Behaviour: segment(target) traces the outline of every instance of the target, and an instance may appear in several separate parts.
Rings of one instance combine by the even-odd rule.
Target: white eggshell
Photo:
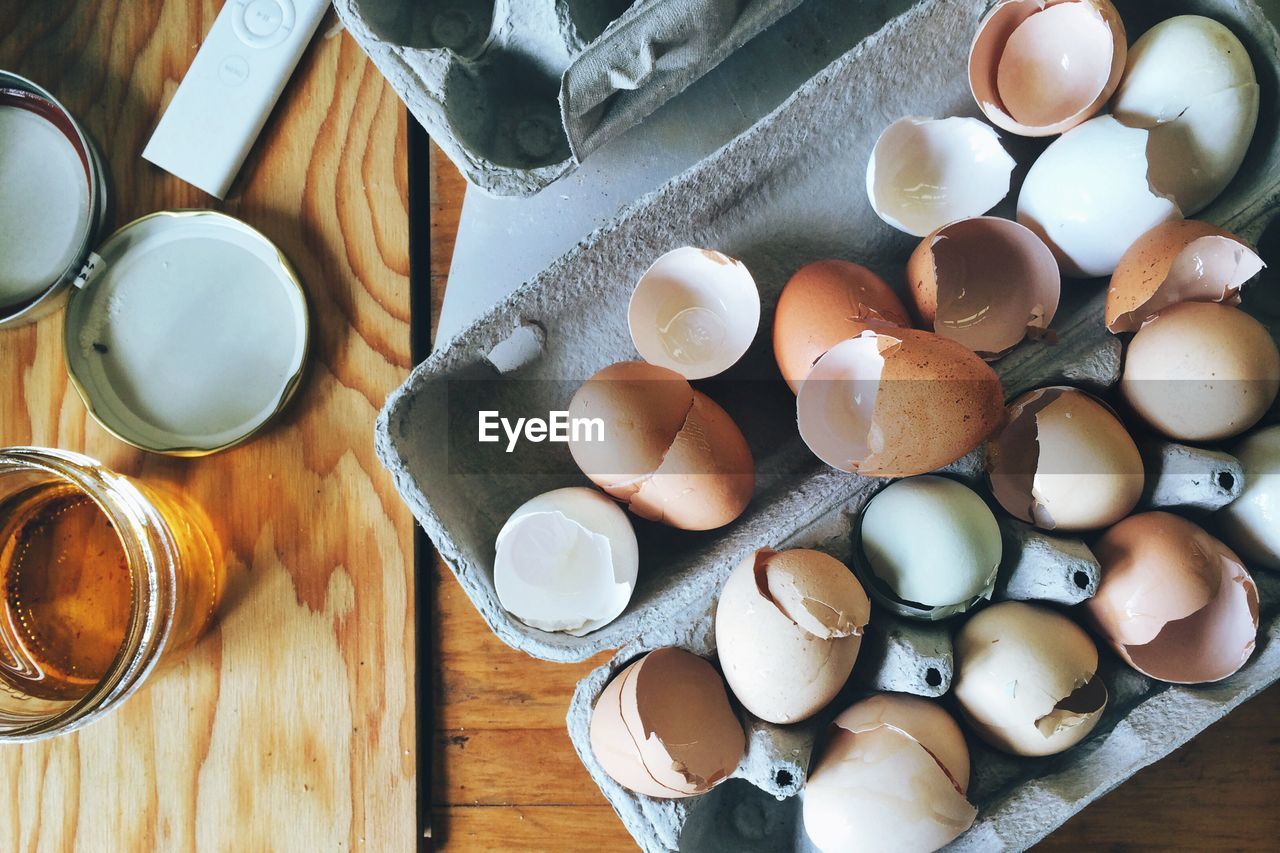
[[[1008,193],[1015,161],[1003,148],[995,131],[978,119],[959,117],[940,119],[909,117],[894,122],[882,133],[873,150],[867,168],[867,192],[872,208],[887,224],[921,238],[949,222],[983,214],[1000,202]]]
[[[1219,512],[1220,529],[1227,544],[1253,566],[1280,571],[1280,426],[1272,426],[1245,437],[1232,449],[1244,468],[1245,490],[1237,500]]]
[[[549,491],[526,502],[511,515],[498,534],[494,570],[495,589],[503,607],[527,625],[547,631],[562,631],[579,636],[603,626],[622,613],[630,599],[638,573],[638,545],[631,523],[616,503],[604,495],[589,488],[575,487]]]
[[[1149,152],[1153,165],[1153,182],[1172,195],[1185,215],[1191,215],[1208,205],[1228,184],[1242,163],[1256,127],[1259,108],[1259,89],[1248,53],[1237,37],[1221,23],[1203,16],[1185,15],[1164,20],[1139,37],[1129,52],[1126,70],[1112,105],[1117,119],[1134,127],[1153,128]]]
[[[877,494],[865,508],[861,526],[861,545],[869,569],[897,600],[930,608],[964,607],[991,594],[1002,555],[1002,539],[996,519],[983,499],[961,483],[939,476],[923,476],[896,481]]]
[[[1029,171],[1018,200],[1016,220],[1038,234],[1053,251],[1065,277],[1094,277],[1110,275],[1127,249],[1142,235],[1158,224],[1183,217],[1176,204],[1153,191],[1148,181],[1147,130],[1127,127],[1106,114],[1090,120],[1067,132],[1043,152]]]
[[[744,264],[717,251],[682,246],[662,256],[643,274],[632,294],[628,311],[628,321],[633,343],[645,362],[675,371],[690,380],[710,377],[725,371],[743,356],[755,337],[760,321],[760,296],[755,282]]]
[[[863,629],[870,618],[870,602],[855,576],[843,563],[824,553],[803,548],[779,552],[763,551],[749,555],[727,578],[715,610],[715,634],[719,660],[728,685],[745,708],[760,719],[779,724],[795,723],[810,717],[833,699],[847,681],[859,653]]]

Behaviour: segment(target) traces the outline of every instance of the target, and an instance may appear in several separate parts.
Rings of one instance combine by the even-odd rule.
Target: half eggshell
[[[819,260],[805,265],[795,272],[782,290],[776,307],[773,334],[774,352],[780,371],[794,393],[817,360],[830,348],[872,327],[909,327],[911,323],[908,310],[889,285],[867,267],[844,260]]]
[[[810,772],[803,795],[802,818],[808,839],[823,853],[864,849],[872,838],[877,849],[912,850],[936,850],[947,845],[971,826],[978,812],[966,798],[970,769],[969,753],[960,727],[940,705],[925,699],[898,694],[877,694],[852,706],[835,718],[814,769]]]
[[[866,177],[868,197],[874,212],[888,224],[918,238],[949,222],[982,214],[996,206],[1009,192],[1011,175],[1016,163],[1001,145],[997,134],[979,119],[960,117],[941,118],[907,117],[894,122],[882,133],[871,154]]]
[[[588,735],[592,751],[604,771],[624,788],[653,797],[673,799],[704,793],[734,772],[745,750],[745,734],[730,704],[723,680],[709,662],[680,648],[663,648],[652,651],[623,670],[605,687],[593,711]]]
[[[1012,516],[1046,530],[1081,530],[1105,527],[1128,515],[1140,500],[1146,478],[1141,453],[1123,424],[1105,404],[1084,392],[1064,385],[1030,391],[1016,399],[1008,408],[1008,424],[988,445],[988,473],[994,497]]]
[[[1066,617],[1046,607],[1011,601],[994,604],[969,619],[957,634],[955,648],[957,673],[952,690],[965,716],[979,736],[994,747],[1016,755],[1039,756],[1057,754],[1080,742],[1098,723],[1108,700],[1107,688],[1097,673],[1099,652],[1086,632]]]
[[[798,549],[776,552],[765,549],[748,556],[730,574],[721,591],[715,611],[715,633],[719,659],[728,685],[745,708],[760,719],[784,725],[807,719],[833,699],[849,678],[861,645],[863,632],[870,618],[870,601],[856,578],[843,563],[819,551]]]
[[[1037,137],[1063,133],[1097,113],[1118,87],[1126,65],[1127,39],[1121,16],[1109,0],[1002,0],[996,3],[982,20],[970,51],[968,72],[971,89],[980,108],[996,126],[1019,135]]]
[[[717,251],[683,246],[663,255],[642,275],[633,292],[628,309],[628,323],[634,345],[644,361],[675,371],[688,379],[707,378],[727,370],[744,355],[757,333],[760,317],[760,297],[755,281],[746,267],[739,261]]]
[[[838,469],[870,476],[913,476],[947,466],[977,448],[1004,422],[1003,389],[999,379],[987,364],[958,343],[927,332],[909,329],[869,330],[832,348],[818,360],[800,387],[797,397],[797,422],[802,439],[820,459]]]
[[[1099,590],[1086,606],[1095,626],[1125,661],[1145,675],[1167,682],[1189,684],[1219,681],[1238,671],[1253,653],[1258,628],[1259,602],[1256,584],[1237,556],[1227,546],[1190,521],[1170,513],[1152,512],[1130,517],[1111,528],[1093,547],[1103,570]]]
[[[1060,297],[1061,277],[1053,254],[1035,232],[1013,221],[994,217],[977,217],[947,224],[925,237],[908,260],[907,275],[916,309],[925,327],[944,337],[955,340],[985,359],[993,360],[1008,352],[1025,338],[1042,336],[1054,317]]]
[[[574,436],[568,445],[576,463],[593,482],[640,517],[686,530],[708,530],[728,524],[740,515],[751,499],[755,480],[753,458],[744,436],[728,414],[706,395],[694,390],[682,376],[668,369],[641,362],[622,362],[599,371],[577,391],[569,404],[570,418],[599,419],[603,422],[603,440],[588,430]]]

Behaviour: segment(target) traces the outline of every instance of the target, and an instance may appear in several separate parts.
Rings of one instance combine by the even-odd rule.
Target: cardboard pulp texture
[[[570,171],[596,148],[637,123],[711,69],[755,35],[800,4],[800,0],[334,0],[343,23],[421,123],[471,183],[497,196],[529,196]]]
[[[805,262],[837,256],[862,263],[897,283],[916,240],[886,227],[870,210],[863,185],[867,158],[880,130],[902,115],[978,115],[964,73],[968,44],[984,5],[960,0],[925,0],[824,70],[769,116],[717,153],[634,205],[425,361],[388,401],[376,431],[378,451],[404,497],[493,631],[508,644],[541,658],[577,662],[608,648],[620,651],[579,683],[567,719],[581,759],[644,850],[808,850],[798,819],[800,796],[814,738],[828,719],[780,729],[744,716],[750,748],[735,778],[698,799],[661,801],[627,792],[602,773],[587,744],[590,710],[610,676],[648,649],[674,644],[713,655],[712,616],[719,587],[735,564],[759,547],[816,547],[856,566],[853,543],[859,511],[884,482],[836,472],[815,459],[795,433],[794,401],[773,364],[769,333],[776,296],[791,273]],[[497,531],[516,506],[547,489],[586,484],[564,444],[477,444],[477,414],[486,410],[527,417],[565,409],[578,384],[611,362],[636,358],[626,325],[626,306],[633,283],[655,257],[679,245],[712,247],[744,260],[763,296],[762,332],[745,358],[726,374],[697,386],[726,408],[748,437],[758,469],[757,494],[741,519],[723,530],[698,535],[636,521],[641,557],[639,581],[628,611],[608,626],[580,638],[530,629],[503,612],[494,591],[491,568]],[[1141,768],[1162,757],[1280,677],[1280,577],[1256,572],[1263,608],[1257,651],[1240,673],[1215,686],[1176,688],[1142,678],[1104,650],[1102,669],[1112,700],[1094,735],[1062,756],[1037,760],[1004,756],[974,742],[970,798],[981,809],[977,824],[953,844],[956,849],[1024,848]],[[1259,6],[1246,0],[1184,0],[1163,4],[1122,1],[1117,3],[1132,37],[1174,13],[1203,13],[1226,23],[1246,44],[1260,79],[1262,111],[1252,147],[1239,176],[1211,208],[1199,215],[1266,247],[1277,242],[1273,219],[1280,202],[1280,150],[1276,130],[1280,39]],[[1054,327],[1058,343],[1027,343],[996,365],[1009,397],[1045,384],[1072,384],[1105,394],[1120,373],[1121,344],[1102,327],[1103,282],[1068,282]],[[952,674],[948,626],[899,622],[877,608],[846,696],[832,704],[831,714],[868,687],[940,696]],[[1014,550],[996,596],[1040,595],[1065,605],[1080,599],[1063,579],[1078,577],[1083,596],[1097,580],[1082,542],[1038,536],[1006,524],[1006,544]],[[1020,163],[1011,195],[994,213],[1010,216],[1022,175],[1045,143],[1005,136],[1002,141]],[[1146,499],[1150,505],[1213,506],[1218,497],[1168,483]],[[1163,470],[1202,458],[1206,473],[1231,467],[1232,459],[1162,449],[1149,455]],[[1280,332],[1280,301],[1260,294],[1243,305]],[[949,474],[980,485],[980,450],[950,468]]]

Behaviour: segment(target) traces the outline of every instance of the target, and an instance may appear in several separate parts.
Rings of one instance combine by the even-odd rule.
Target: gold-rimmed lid
[[[66,311],[64,345],[70,378],[94,418],[117,438],[145,450],[179,456],[201,456],[235,446],[261,430],[287,403],[300,383],[309,343],[309,319],[304,291],[290,263],[264,235],[241,221],[213,211],[167,211],[148,215],[120,228],[88,259]]]

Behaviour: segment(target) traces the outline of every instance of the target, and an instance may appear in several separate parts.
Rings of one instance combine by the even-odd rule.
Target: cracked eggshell
[[[873,842],[877,850],[910,851],[935,850],[945,846],[970,827],[978,812],[966,798],[970,766],[968,750],[960,727],[940,705],[925,699],[898,694],[877,694],[848,708],[834,720],[820,756],[809,776],[803,794],[802,817],[808,839],[823,853],[863,849]]]
[[[535,628],[581,636],[608,623],[622,613],[630,599],[637,578],[638,548],[633,526],[615,502],[595,491],[581,486],[550,491],[525,502],[509,518],[497,535],[494,575],[495,588],[501,605],[519,620]]]
[[[988,444],[988,474],[994,497],[1012,516],[1046,530],[1085,530],[1106,527],[1129,514],[1140,500],[1146,476],[1139,449],[1122,423],[1106,405],[1085,392],[1064,385],[1029,391],[1010,404],[1008,425]]]
[[[1165,308],[1184,301],[1216,302],[1234,305],[1240,302],[1240,289],[1265,267],[1252,246],[1224,229],[1198,220],[1177,220],[1157,226],[1142,236],[1123,256],[1112,277],[1107,294],[1105,318],[1108,329],[1114,333],[1134,332]]]
[[[1142,235],[1160,223],[1183,217],[1177,205],[1154,187],[1148,175],[1147,130],[1127,127],[1109,115],[1101,115],[1077,126],[1052,143],[1033,164],[1023,184],[1017,204],[1017,221],[1034,231],[1054,253],[1064,277],[1083,278],[1111,275],[1124,253]]]
[[[1052,252],[1034,232],[1011,220],[993,217],[976,217],[945,225],[924,238],[908,260],[907,276],[916,308],[926,328],[958,342],[989,361],[1000,357],[1027,337],[1040,337],[1051,323],[1059,303],[1061,276]]]
[[[742,726],[732,710],[723,681],[711,663],[681,648],[663,648],[652,651],[625,668],[605,687],[592,712],[589,735],[592,751],[606,773],[623,787],[641,794],[664,799],[682,798],[706,792],[732,774],[744,753],[746,741]]]
[[[1116,89],[1126,65],[1127,39],[1120,15],[1109,0],[1002,0],[996,3],[981,21],[970,51],[968,70],[970,86],[979,107],[996,126],[1018,135],[1035,137],[1061,134],[1096,114]]]
[[[1046,607],[1011,601],[994,604],[970,618],[957,634],[955,648],[957,671],[952,690],[965,717],[982,740],[1003,751],[1022,756],[1042,756],[1060,753],[1083,740],[1100,720],[1108,698],[1106,687],[1097,673],[1099,652],[1087,633],[1068,618]]]
[[[719,661],[732,692],[749,712],[768,722],[787,724],[804,721],[829,703],[846,683],[856,660],[870,615],[870,602],[855,576],[844,564],[821,551],[794,549],[778,552],[763,549],[747,557],[730,574],[723,587],[715,610],[715,635]]]
[[[946,466],[979,447],[1003,422],[1003,389],[997,376],[985,362],[956,342],[917,329],[869,330],[832,348],[820,358],[801,385],[797,397],[797,422],[802,438],[817,457],[836,468],[869,476],[914,476]]]
[[[1096,627],[1125,661],[1145,675],[1167,682],[1189,684],[1218,681],[1238,671],[1254,650],[1258,626],[1259,606],[1257,587],[1237,556],[1224,544],[1190,521],[1170,513],[1152,512],[1133,516],[1112,527],[1093,547],[1102,568],[1100,587],[1086,607]]]
[[[1240,40],[1223,24],[1204,16],[1184,15],[1161,21],[1137,39],[1129,53],[1125,72],[1111,108],[1116,118],[1127,125],[1151,129],[1148,151],[1153,167],[1153,181],[1171,195],[1186,216],[1203,209],[1226,188],[1242,164],[1257,125],[1260,91],[1249,55]]]
[[[776,307],[773,332],[774,353],[781,373],[794,394],[819,357],[832,347],[874,326],[911,327],[908,310],[889,285],[872,271],[856,263],[835,259],[810,262],[795,272],[782,290]]]
[[[961,117],[944,118],[906,117],[891,124],[879,137],[868,163],[866,182],[869,201],[874,212],[889,225],[919,238],[950,221],[981,215],[997,205],[1009,192],[1011,175],[1016,163],[1001,145],[997,133],[977,119]]]
[[[1218,303],[1184,302],[1164,309],[1141,328],[1128,345],[1119,389],[1130,407],[1153,428],[1178,441],[1211,442],[1233,437],[1253,427],[1266,413],[1280,391],[1280,352],[1270,332],[1257,320],[1237,308]]]
[[[1236,500],[1217,514],[1221,533],[1228,544],[1247,559],[1251,566],[1280,571],[1280,426],[1272,426],[1247,436],[1231,449],[1239,460],[1244,470],[1244,490]]]
[[[961,613],[992,594],[1002,556],[1002,537],[997,521],[984,500],[961,483],[939,476],[922,476],[893,482],[873,497],[864,510],[860,526],[861,548],[869,587],[878,602],[902,616],[934,620]]]
[[[628,310],[628,323],[634,346],[645,361],[674,371],[691,380],[714,376],[728,369],[746,353],[759,329],[760,298],[756,283],[747,268],[739,261],[717,251],[683,246],[663,255],[642,275],[632,294]]]
[[[749,504],[754,488],[754,462],[744,436],[726,412],[711,399],[691,387],[686,379],[671,370],[642,362],[621,362],[599,371],[576,392],[569,405],[570,418],[600,418],[604,424],[604,441],[593,441],[585,432],[569,442],[570,451],[581,470],[598,486],[643,518],[687,530],[709,530],[733,522]]]

